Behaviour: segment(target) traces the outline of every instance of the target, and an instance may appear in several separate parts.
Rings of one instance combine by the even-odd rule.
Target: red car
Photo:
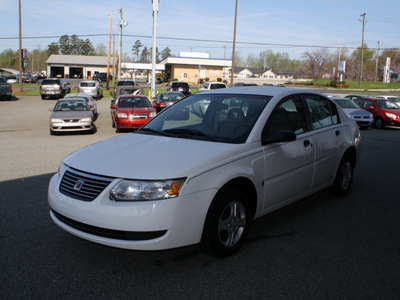
[[[144,125],[148,121],[156,115],[155,110],[146,96],[140,95],[120,95],[114,103],[112,102],[110,107],[111,111],[112,123],[113,127],[116,127],[116,131],[138,129]]]
[[[373,114],[374,117],[375,127],[382,130],[385,126],[393,126],[400,127],[400,110],[398,106],[394,102],[390,100],[377,98],[367,97],[363,97],[361,98],[357,98],[353,101],[361,107],[361,108],[366,110]]]

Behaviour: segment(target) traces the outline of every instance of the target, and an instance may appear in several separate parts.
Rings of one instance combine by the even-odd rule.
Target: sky
[[[271,50],[275,53],[288,53],[290,59],[301,59],[302,53],[316,50],[320,47],[328,47],[332,53],[338,53],[341,46],[349,52],[361,46],[362,34],[362,14],[366,12],[364,38],[364,43],[370,48],[376,48],[379,40],[381,48],[400,48],[400,0],[363,0],[331,1],[309,0],[303,1],[293,0],[277,1],[255,0],[238,0],[238,6],[236,36],[236,49],[243,60],[252,54],[258,55],[262,51]],[[49,44],[57,42],[62,35],[77,35],[82,39],[89,39],[95,47],[100,44],[107,46],[111,12],[112,14],[112,31],[116,36],[116,52],[119,46],[120,9],[123,8],[123,18],[128,23],[123,29],[123,53],[133,58],[132,45],[138,40],[149,49],[152,45],[153,23],[152,0],[63,0],[21,0],[22,12],[22,47],[31,51],[35,49],[46,49]],[[231,59],[234,30],[235,8],[235,0],[160,0],[157,21],[157,46],[160,52],[168,46],[174,55],[178,55],[180,51],[193,52],[208,52],[211,58]],[[0,30],[0,52],[10,48],[17,51],[19,44],[18,0],[0,0],[0,17],[3,25]]]

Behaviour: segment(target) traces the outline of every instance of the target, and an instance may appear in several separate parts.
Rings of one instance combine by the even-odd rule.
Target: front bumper
[[[93,122],[70,122],[72,123],[64,122],[51,122],[50,125],[50,130],[54,132],[59,132],[78,131],[86,131],[93,130],[94,126]]]
[[[123,118],[125,119],[120,118],[116,118],[116,125],[118,129],[138,129],[140,128],[150,120],[149,118],[143,119],[130,120],[129,118]]]
[[[199,243],[200,241],[208,208],[216,191],[210,190],[165,200],[147,201],[118,202],[110,199],[109,194],[111,189],[119,179],[115,179],[108,187],[103,190],[95,200],[88,202],[74,199],[59,192],[59,177],[57,173],[51,180],[48,192],[48,200],[51,210],[50,215],[54,222],[60,227],[70,233],[87,240],[101,244],[119,248],[141,250],[160,250],[174,248]]]

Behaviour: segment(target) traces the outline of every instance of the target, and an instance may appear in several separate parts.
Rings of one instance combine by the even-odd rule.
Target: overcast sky
[[[315,50],[303,46],[317,46],[332,47],[330,52],[335,53],[340,46],[352,48],[350,52],[361,45],[362,29],[361,14],[366,12],[365,35],[365,43],[371,48],[376,48],[378,40],[382,48],[400,47],[400,0],[362,0],[332,1],[310,0],[303,1],[293,0],[276,1],[254,0],[238,0],[236,48],[244,59],[250,54],[257,54],[262,51],[287,52],[291,59],[300,58],[303,52]],[[23,47],[31,51],[38,48],[45,49],[51,42],[58,42],[60,36],[77,34],[81,39],[89,38],[95,48],[99,43],[108,47],[109,17],[112,12],[113,25],[112,30],[114,34],[119,34],[119,9],[123,7],[123,18],[129,23],[123,30],[123,52],[132,57],[131,48],[137,39],[149,48],[152,46],[153,21],[151,0],[63,0],[22,0],[22,25]],[[209,52],[212,58],[231,59],[235,5],[235,0],[160,0],[157,24],[157,46],[160,51],[168,46],[176,56],[180,51]],[[0,13],[2,24],[0,31],[0,51],[10,48],[14,50],[18,50],[18,0],[0,0]],[[115,45],[118,49],[119,41],[117,37]]]

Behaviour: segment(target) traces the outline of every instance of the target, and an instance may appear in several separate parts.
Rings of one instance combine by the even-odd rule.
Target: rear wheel
[[[217,194],[212,203],[208,212],[205,223],[201,243],[201,248],[206,252],[221,257],[226,257],[236,252],[243,244],[247,235],[249,227],[249,210],[247,197],[243,191],[237,188],[230,187],[222,190]]]
[[[44,100],[45,100],[46,97],[43,95],[41,95],[41,99]]]
[[[352,182],[353,177],[353,173],[354,163],[350,156],[349,155],[345,155],[342,159],[337,172],[334,183],[329,190],[334,194],[339,196],[343,196],[347,195],[350,190]]]

